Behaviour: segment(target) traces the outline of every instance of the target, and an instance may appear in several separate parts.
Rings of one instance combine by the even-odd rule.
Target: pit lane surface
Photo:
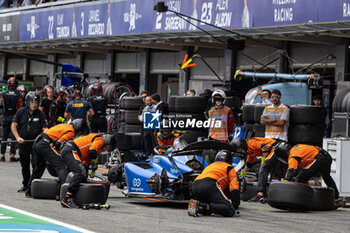
[[[84,210],[68,209],[61,207],[60,203],[53,200],[42,200],[29,198],[25,198],[23,193],[16,193],[21,185],[21,170],[19,162],[14,163],[6,162],[0,164],[0,204],[3,204],[39,215],[83,228],[91,231],[100,232],[200,232],[302,232],[350,232],[350,208],[342,208],[335,211],[300,213],[292,213],[271,208],[266,204],[241,202],[241,216],[230,218],[217,217],[217,216],[194,218],[187,215],[187,202],[161,202],[150,199],[134,198],[125,198],[121,191],[112,185],[107,203],[111,205],[110,210]],[[44,173],[44,177],[49,177],[48,173]]]

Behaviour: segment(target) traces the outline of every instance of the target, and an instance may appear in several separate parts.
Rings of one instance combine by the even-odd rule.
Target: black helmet
[[[92,95],[101,94],[102,92],[102,87],[100,83],[94,83],[91,88],[92,90]]]
[[[62,86],[58,89],[58,96],[60,96],[62,100],[64,94],[68,94],[67,95],[69,94],[69,90],[66,88],[68,87]]]
[[[30,105],[30,101],[37,101],[39,105],[40,99],[40,98],[38,94],[37,95],[35,91],[31,91],[26,95],[25,99],[25,103],[28,108]]]
[[[166,140],[171,138],[172,133],[173,129],[170,127],[163,127],[165,126],[169,126],[168,120],[166,119],[164,119],[161,123],[161,128],[159,129],[160,135],[161,136],[159,136],[161,140]]]
[[[230,144],[235,150],[236,152],[241,153],[246,155],[248,152],[248,146],[246,140],[242,138],[238,137],[237,137],[233,139]]]
[[[274,148],[274,153],[281,162],[287,163],[288,161],[289,154],[291,147],[288,143],[284,142],[279,142]]]
[[[222,161],[227,163],[232,164],[233,160],[233,158],[232,153],[226,150],[222,150],[218,152],[215,157],[215,162],[218,161]]]
[[[71,122],[73,123],[71,123],[74,129],[76,135],[84,135],[88,133],[89,129],[87,124],[85,120],[81,119],[76,119]]]
[[[14,77],[12,77],[8,79],[7,84],[9,89],[16,89],[18,85],[18,82],[16,78]]]
[[[104,146],[109,145],[111,145],[111,147],[110,151],[114,150],[116,146],[116,139],[114,135],[108,134],[104,134],[102,137],[104,141]]]

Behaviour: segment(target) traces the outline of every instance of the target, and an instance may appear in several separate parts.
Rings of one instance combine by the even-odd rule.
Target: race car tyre
[[[262,115],[264,110],[266,106],[267,105],[255,105],[254,112],[254,119],[255,123],[256,123],[260,124],[261,116]]]
[[[169,112],[175,112],[175,101],[178,96],[170,96],[169,99],[168,103],[169,107]]]
[[[335,197],[335,193],[333,189],[332,188],[318,187],[313,187],[313,196],[312,201],[311,210],[320,211],[330,211],[335,209],[335,202],[334,204]]]
[[[251,183],[247,183],[245,189],[245,191],[240,193],[240,199],[243,201],[247,201],[253,197],[257,195],[258,191],[258,184],[257,182],[253,182]]]
[[[120,122],[125,122],[125,116],[126,110],[122,109],[120,111]]]
[[[125,127],[125,133],[140,133],[141,129],[142,129],[142,125],[136,125],[126,124]]]
[[[126,150],[130,150],[131,148],[131,140],[130,136],[125,135],[125,133],[119,133],[117,134],[116,135],[116,145],[118,149],[118,150],[122,151]]]
[[[242,118],[245,123],[255,123],[254,115],[255,113],[255,105],[253,104],[247,104],[249,105],[244,105],[243,108],[242,114]]]
[[[241,101],[238,97],[234,96],[228,96],[230,97],[226,97],[225,103],[224,101],[225,106],[230,107],[232,110],[237,111],[241,109],[241,105],[242,105]]]
[[[119,189],[123,189],[124,187],[123,183],[125,183],[124,176],[124,164],[119,164],[109,170],[108,175],[108,181],[111,183],[116,184],[116,185]]]
[[[341,111],[343,112],[347,112],[347,110],[350,104],[350,93],[349,93],[345,95],[341,104]]]
[[[125,135],[130,138],[131,146],[130,150],[141,150],[142,148],[141,141],[141,137],[140,133],[126,133]]]
[[[305,124],[320,125],[325,124],[326,112],[325,108],[314,106],[291,106],[290,111],[290,124]]]
[[[121,105],[127,110],[139,110],[141,106],[142,104],[143,106],[143,102],[141,98],[142,97],[133,97],[125,96],[127,97],[123,97],[122,100],[123,104]]]
[[[309,186],[305,184],[293,182],[279,182],[275,183],[271,183],[269,187],[268,194],[268,199],[267,201],[270,206],[274,208],[291,211],[305,211],[310,210],[313,196],[313,189]]]
[[[40,179],[35,179],[32,181],[31,188],[31,194],[33,198],[40,199],[56,199],[59,184],[58,179],[44,178]]]
[[[106,193],[106,200],[108,199],[110,188],[110,183],[107,179],[107,178],[97,175],[96,175],[93,177],[88,176],[86,183],[97,184],[102,184],[104,186]]]
[[[254,132],[254,135],[252,135],[253,138],[255,135],[255,132],[253,130],[254,126],[254,124],[246,123],[244,123],[243,126],[244,127],[249,130],[253,131]]]
[[[195,96],[177,96],[175,100],[175,112],[178,113],[202,113],[206,110],[207,104],[207,100],[205,97]]]
[[[125,133],[126,123],[122,122],[120,125],[118,132],[119,133]]]
[[[136,125],[141,124],[143,123],[138,120],[139,111],[135,110],[126,110],[125,113],[125,122],[128,124],[132,124]]]
[[[257,137],[265,137],[265,132],[266,126],[264,125],[258,124],[254,124],[253,127],[253,131],[255,132],[254,136]]]
[[[127,95],[132,95],[132,91],[133,92],[130,87],[127,84],[119,82],[113,82],[106,85],[103,85],[103,89],[102,94],[106,96],[110,104],[111,103],[117,103],[118,105],[119,98],[123,93],[127,92],[129,94]],[[137,110],[136,108],[135,110]]]
[[[74,200],[78,206],[82,207],[80,206],[87,204],[105,204],[107,200],[107,192],[106,187],[104,184],[86,183],[80,183],[78,190],[74,193]],[[68,189],[69,183],[65,183],[61,185],[60,200],[62,201],[66,195]]]
[[[292,144],[306,144],[318,146],[322,146],[322,144],[324,133],[324,129],[322,126],[316,125],[305,125],[300,124],[296,125],[290,125],[288,129],[288,141]]]
[[[332,108],[333,112],[343,112],[342,105],[343,100],[345,96],[349,93],[350,93],[350,89],[346,89],[344,90],[339,93],[338,92],[334,99],[332,104]]]

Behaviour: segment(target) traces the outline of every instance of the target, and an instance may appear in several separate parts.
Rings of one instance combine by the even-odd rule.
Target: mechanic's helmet
[[[227,163],[232,164],[233,160],[233,158],[232,153],[226,150],[222,150],[218,152],[215,157],[215,162],[218,161],[222,161]]]
[[[17,91],[22,92],[26,92],[27,94],[28,90],[27,92],[27,87],[25,85],[21,85],[17,87]]]
[[[54,87],[50,85],[45,85],[43,88],[44,95],[47,95],[47,91],[50,87],[51,88],[54,90]]]
[[[279,142],[274,148],[274,153],[281,162],[287,163],[289,155],[289,154],[291,147],[288,143],[284,142]]]
[[[87,124],[85,120],[81,119],[76,119],[71,122],[73,123],[71,123],[74,129],[75,133],[75,135],[84,135],[88,133],[89,131],[88,125]]]
[[[104,141],[104,145],[103,146],[111,145],[111,148],[108,150],[110,151],[114,150],[116,147],[116,139],[114,135],[108,134],[104,134],[102,137]]]
[[[230,144],[234,149],[237,153],[241,153],[242,154],[247,155],[248,151],[248,146],[246,140],[242,138],[238,137],[237,137],[233,139]]]
[[[171,138],[172,133],[173,129],[170,127],[165,127],[163,126],[168,126],[169,124],[168,125],[168,121],[169,120],[165,119],[161,122],[161,126],[159,130],[160,134],[159,136],[161,140],[166,140]]]
[[[40,99],[40,98],[38,94],[37,95],[35,91],[31,91],[26,95],[25,100],[26,107],[29,107],[30,105],[30,101],[37,101],[39,105]]]
[[[58,96],[61,97],[62,100],[65,93],[68,97],[69,93],[69,90],[66,88],[68,87],[62,86],[58,89]]]
[[[222,101],[222,103],[224,103],[226,98],[226,95],[224,91],[222,90],[217,90],[213,92],[212,95],[212,100],[215,105],[216,101]]]
[[[14,77],[12,77],[8,79],[7,84],[9,89],[16,89],[18,85],[18,80]]]
[[[92,90],[92,95],[101,94],[102,92],[102,85],[99,83],[94,83],[91,88]]]

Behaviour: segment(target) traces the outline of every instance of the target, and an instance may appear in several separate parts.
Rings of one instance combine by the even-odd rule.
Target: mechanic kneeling
[[[215,162],[204,169],[201,175],[198,176],[192,184],[192,197],[195,199],[191,199],[188,206],[188,214],[197,218],[200,214],[209,215],[212,213],[218,214],[227,217],[231,217],[235,215],[235,209],[238,213],[238,209],[240,204],[240,196],[238,180],[234,167],[232,166],[233,158],[231,152],[224,150],[218,152],[215,158]]]
[[[61,124],[54,126],[47,130],[41,135],[37,138],[35,143],[33,147],[35,154],[36,163],[36,167],[33,172],[28,184],[29,188],[24,197],[31,197],[31,182],[35,179],[41,178],[45,170],[47,163],[54,169],[59,180],[60,186],[64,183],[68,174],[66,167],[61,158],[58,152],[60,150],[62,143],[71,140],[76,136],[84,135],[84,134],[88,133],[88,126],[85,120],[81,119],[74,119],[71,124]]]
[[[102,135],[93,133],[88,135],[78,138],[72,141],[67,142],[63,147],[61,154],[63,161],[71,172],[74,174],[73,178],[69,184],[68,190],[64,200],[61,201],[61,206],[69,208],[80,208],[73,200],[74,194],[79,188],[79,183],[84,182],[87,177],[87,167],[92,165],[92,169],[95,170],[97,169],[97,165],[98,156],[101,152],[110,151],[115,148],[116,140],[114,136],[106,134]]]
[[[275,152],[278,158],[283,161],[288,161],[288,168],[287,172],[285,176],[285,180],[291,181],[299,165],[306,169],[302,169],[296,176],[294,181],[302,183],[307,183],[308,179],[321,173],[323,179],[327,187],[333,188],[335,192],[335,202],[339,202],[343,199],[339,197],[339,192],[333,179],[330,175],[331,169],[332,158],[328,152],[319,147],[315,146],[302,144],[298,144],[291,148],[287,143],[281,143],[275,147]]]

